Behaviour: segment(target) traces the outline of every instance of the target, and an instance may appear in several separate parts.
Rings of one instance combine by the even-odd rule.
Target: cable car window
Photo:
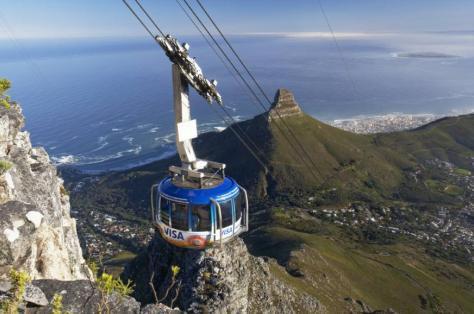
[[[241,217],[242,216],[242,212],[245,206],[245,202],[242,198],[244,197],[241,195],[239,195],[235,200],[236,219],[237,222]]]
[[[170,201],[162,197],[161,196],[160,212],[160,216],[161,222],[167,224],[165,225],[169,225],[169,217]]]
[[[172,203],[171,223],[171,227],[176,229],[183,230],[188,230],[188,208],[186,204],[174,203]]]
[[[192,209],[190,217],[190,223],[191,231],[211,231],[210,208],[211,207],[207,206],[197,205],[198,206],[193,206]]]
[[[221,203],[219,203],[221,208],[222,218],[222,226],[225,227],[231,225],[232,225],[232,204],[231,200]]]

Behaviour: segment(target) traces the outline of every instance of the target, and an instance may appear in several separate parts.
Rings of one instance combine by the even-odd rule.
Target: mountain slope
[[[474,115],[446,118],[412,131],[370,135],[358,135],[329,126],[303,113],[287,90],[279,90],[273,106],[280,110],[281,119],[274,110],[233,126],[237,132],[244,131],[255,144],[266,169],[259,164],[229,129],[200,135],[195,144],[199,157],[227,163],[227,172],[251,192],[251,231],[243,236],[252,255],[266,256],[272,274],[302,293],[306,292],[318,299],[331,312],[367,311],[368,306],[379,309],[392,308],[402,313],[425,312],[473,312],[472,285],[474,278],[471,255],[466,248],[473,247],[469,237],[463,238],[463,232],[468,232],[472,218],[472,179],[474,151]],[[143,224],[149,220],[149,187],[165,176],[169,165],[180,163],[175,157],[126,171],[95,176],[79,175],[71,182],[73,206],[86,216],[91,210],[107,212],[124,219]],[[298,146],[289,144],[279,129],[286,130],[288,125],[314,160],[314,174],[302,163]],[[75,192],[77,181],[88,182]]]

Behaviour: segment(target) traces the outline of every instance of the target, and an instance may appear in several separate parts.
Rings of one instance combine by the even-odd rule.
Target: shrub
[[[11,108],[10,104],[5,98],[1,98],[0,101],[0,106],[1,104],[4,108],[9,109]]]
[[[2,175],[10,169],[12,168],[13,164],[11,162],[4,160],[0,160],[0,175]]]
[[[8,80],[4,78],[0,78],[0,95],[3,95],[11,86],[11,82]]]
[[[56,293],[53,297],[52,304],[53,307],[52,314],[62,314],[63,312],[63,308],[62,299],[63,299],[62,295]]]
[[[20,305],[23,301],[24,294],[26,289],[26,285],[30,282],[30,276],[25,272],[12,269],[9,275],[13,286],[11,296],[2,302],[0,306],[1,313],[16,314],[20,312],[18,310]]]
[[[109,298],[113,293],[117,293],[121,296],[127,296],[133,293],[133,288],[131,282],[129,281],[125,284],[120,278],[116,279],[110,274],[104,272],[99,276],[97,278],[97,287],[101,294],[101,299],[98,310],[99,313],[110,313],[109,302]]]
[[[10,98],[9,96],[4,94],[11,86],[11,82],[6,79],[2,78],[0,78],[0,105],[1,105],[7,109],[10,109]]]

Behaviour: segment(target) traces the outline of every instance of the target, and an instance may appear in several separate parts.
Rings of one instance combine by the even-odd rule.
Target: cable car
[[[222,99],[216,88],[218,82],[206,80],[195,60],[189,57],[188,52],[177,40],[168,35],[156,39],[172,63],[172,73],[177,151],[181,161],[181,166],[169,166],[170,175],[157,184],[153,185],[151,191],[151,203],[153,224],[167,242],[179,247],[198,249],[203,249],[217,243],[221,245],[243,232],[248,231],[248,198],[246,190],[233,179],[225,176],[225,164],[197,158],[191,140],[197,137],[197,122],[191,118],[189,98],[189,86],[191,86],[210,103],[214,100],[222,106]]]
[[[248,203],[247,192],[231,178],[227,177],[214,186],[207,188],[191,188],[183,186],[176,177],[168,176],[154,187],[156,195],[153,214],[155,223],[159,229],[163,238],[171,244],[182,247],[202,249],[215,243],[221,244],[247,230],[248,214]]]

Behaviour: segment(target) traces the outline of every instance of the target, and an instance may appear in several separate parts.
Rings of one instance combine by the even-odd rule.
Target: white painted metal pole
[[[184,122],[189,122],[191,119],[191,114],[189,98],[189,87],[188,83],[182,74],[179,68],[176,64],[172,64],[173,92],[175,117],[176,139],[176,147],[184,168],[192,169],[192,162],[196,161],[196,156],[192,144],[192,139],[188,139],[181,141],[179,140],[178,125]]]

